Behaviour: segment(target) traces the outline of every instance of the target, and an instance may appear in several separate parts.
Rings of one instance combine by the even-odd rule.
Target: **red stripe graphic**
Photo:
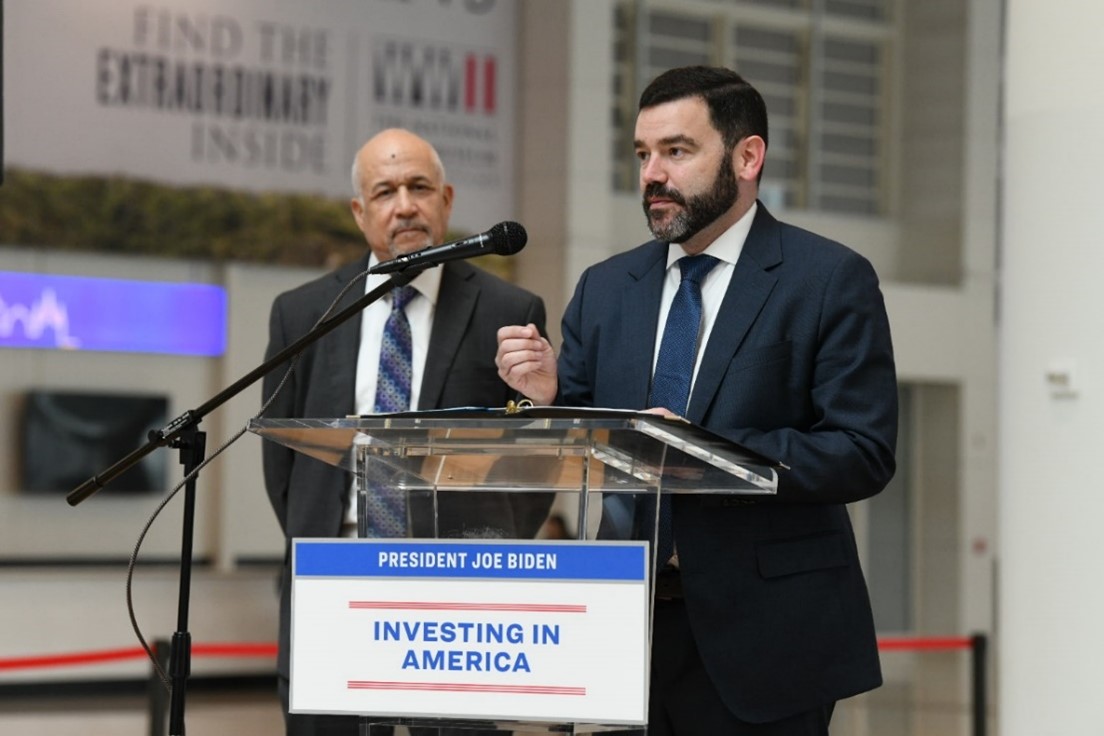
[[[475,55],[468,53],[465,58],[464,108],[469,112],[473,112],[476,106],[477,84],[477,60]]]
[[[488,55],[484,60],[484,112],[488,114],[494,114],[496,106],[496,58]]]
[[[586,696],[586,687],[503,685],[487,685],[459,683],[408,682],[386,681],[365,681],[349,680],[347,689],[372,690],[395,690],[461,692],[479,692],[527,695],[533,694]]]
[[[355,609],[416,610],[484,611],[502,612],[587,613],[586,604],[533,604],[511,603],[468,603],[446,602],[390,601],[349,601],[349,608]]]

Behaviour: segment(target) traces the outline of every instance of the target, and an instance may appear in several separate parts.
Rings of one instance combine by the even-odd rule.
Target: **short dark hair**
[[[702,97],[707,104],[713,127],[720,132],[727,151],[732,151],[740,140],[750,135],[759,135],[766,145],[768,141],[768,129],[766,105],[760,93],[737,73],[727,68],[700,66],[689,66],[668,70],[654,79],[643,92],[639,101],[639,110],[690,97]]]

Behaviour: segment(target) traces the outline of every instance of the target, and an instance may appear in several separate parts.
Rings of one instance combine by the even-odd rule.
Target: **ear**
[[[442,193],[444,205],[444,212],[446,217],[446,221],[450,218],[454,195],[454,189],[451,184],[445,183],[442,190]]]
[[[766,144],[762,137],[755,135],[749,135],[739,142],[733,152],[733,167],[739,180],[757,182],[765,160]]]
[[[364,205],[359,197],[355,197],[350,200],[350,207],[355,220],[359,228],[363,231]]]

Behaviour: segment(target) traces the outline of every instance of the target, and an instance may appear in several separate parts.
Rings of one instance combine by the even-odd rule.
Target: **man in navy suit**
[[[357,153],[353,168],[352,213],[370,248],[359,260],[277,297],[272,306],[267,356],[272,356],[307,333],[346,288],[334,311],[340,311],[387,278],[377,274],[361,279],[368,267],[403,254],[444,242],[454,196],[437,153],[427,141],[403,129],[390,129],[373,136]],[[410,409],[435,409],[464,406],[502,407],[517,394],[498,377],[494,361],[497,329],[504,324],[531,322],[543,332],[545,313],[542,299],[460,260],[424,271],[410,283],[418,292],[406,307],[412,342]],[[264,399],[276,396],[264,415],[272,417],[336,417],[373,412],[383,334],[391,306],[381,299],[306,349],[283,387],[277,391],[286,371],[278,368],[264,377]],[[286,538],[356,536],[356,504],[351,495],[351,476],[342,470],[267,441],[262,448],[266,490]],[[551,499],[543,494],[445,493],[439,501],[440,536],[533,538],[544,521]],[[357,717],[288,715],[288,736],[357,735]],[[285,564],[282,581],[278,665],[284,712],[288,707],[290,620],[290,572]]]
[[[662,73],[642,94],[634,136],[644,209],[654,240],[586,269],[563,318],[560,358],[532,324],[501,328],[496,359],[501,377],[536,403],[649,410],[666,415],[676,414],[790,467],[781,472],[777,496],[768,499],[685,495],[673,497],[674,558],[658,561],[648,733],[688,735],[825,736],[835,702],[882,684],[870,604],[845,504],[880,493],[895,472],[897,389],[889,326],[876,275],[867,260],[841,244],[777,221],[756,198],[768,140],[766,107],[759,93],[734,71],[692,66]],[[679,260],[701,254],[717,259],[700,284],[699,340],[690,339],[692,386],[686,406],[652,406],[648,399],[659,382],[653,373],[680,282]]]

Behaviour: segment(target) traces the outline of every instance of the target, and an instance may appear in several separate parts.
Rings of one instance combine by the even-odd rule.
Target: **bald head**
[[[352,181],[355,195],[351,201],[353,215],[369,246],[381,261],[409,252],[441,243],[447,231],[453,196],[452,188],[445,180],[444,168],[436,151],[426,140],[404,129],[389,129],[376,134],[364,144],[355,157],[352,169]]]
[[[410,155],[417,153],[428,156],[439,176],[441,182],[445,182],[445,171],[438,154],[429,142],[417,135],[404,129],[393,128],[381,131],[367,141],[355,155],[352,167],[352,186],[354,196],[362,196],[362,168],[365,164],[379,157]]]

